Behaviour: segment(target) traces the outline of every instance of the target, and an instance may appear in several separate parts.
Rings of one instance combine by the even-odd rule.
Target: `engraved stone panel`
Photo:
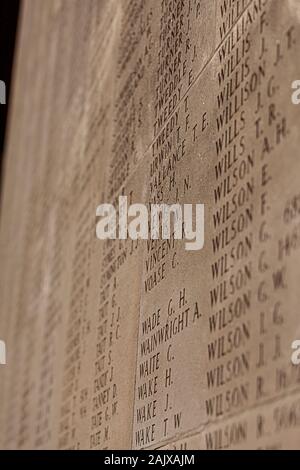
[[[7,364],[0,367],[0,447],[6,449],[278,449],[299,448],[300,398],[300,367],[292,363],[292,342],[300,339],[299,303],[300,255],[300,131],[300,108],[291,100],[300,76],[300,10],[297,0],[54,0],[48,2],[25,0],[22,7],[14,72],[14,85],[7,138],[1,209],[0,339],[6,342]],[[104,202],[118,207],[119,196],[128,196],[128,203],[179,205],[184,211],[193,210],[193,228],[198,220],[198,249],[194,241],[176,238],[175,225],[168,239],[96,239],[96,207]],[[204,204],[204,219],[196,219],[196,204]],[[180,225],[187,230],[188,218]]]

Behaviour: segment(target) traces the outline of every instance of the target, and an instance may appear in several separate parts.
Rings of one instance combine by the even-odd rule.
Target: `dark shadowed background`
[[[2,171],[3,155],[5,140],[5,134],[10,98],[12,71],[16,35],[18,19],[20,7],[20,0],[0,0],[0,80],[4,81],[6,85],[6,105],[0,105],[0,192],[1,190],[1,179]]]

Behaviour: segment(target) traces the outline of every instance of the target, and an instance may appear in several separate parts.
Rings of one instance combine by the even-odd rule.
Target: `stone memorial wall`
[[[292,363],[292,343],[300,337],[300,107],[293,103],[293,83],[300,78],[300,2],[292,0],[25,0],[22,9],[14,74],[14,87],[7,141],[1,211],[0,337],[6,344],[7,364],[0,367],[0,447],[6,449],[255,449],[300,448],[300,367]],[[98,240],[96,236],[96,207],[104,202],[114,204],[126,194],[131,204],[205,204],[204,248],[190,252],[177,237],[153,240]]]

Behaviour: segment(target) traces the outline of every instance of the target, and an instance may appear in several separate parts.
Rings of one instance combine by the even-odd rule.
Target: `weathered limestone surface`
[[[7,366],[0,366],[0,447],[6,449],[183,449],[300,448],[300,367],[291,364],[292,342],[300,337],[299,294],[300,268],[300,107],[292,103],[292,82],[300,78],[300,8],[298,0],[162,0],[25,0],[20,24],[1,209],[0,257],[0,336],[7,344]],[[185,251],[185,240],[130,241],[97,241],[95,209],[102,202],[117,203],[119,195],[127,195],[132,203],[205,203],[205,245],[201,251]]]

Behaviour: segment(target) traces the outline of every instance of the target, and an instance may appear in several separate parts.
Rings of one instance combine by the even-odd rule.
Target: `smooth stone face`
[[[299,75],[300,12],[297,0],[258,0],[185,0],[50,2],[42,8],[40,0],[25,1],[18,50],[15,84],[7,149],[1,221],[1,290],[0,339],[6,342],[7,364],[0,367],[0,448],[48,449],[278,449],[299,448],[299,366],[292,363],[292,343],[300,338],[299,305],[300,253],[299,126],[300,114],[298,85]],[[96,240],[96,206],[105,202],[116,205],[120,195],[127,195],[131,203],[205,204],[204,247],[198,251],[186,251],[185,240]]]

